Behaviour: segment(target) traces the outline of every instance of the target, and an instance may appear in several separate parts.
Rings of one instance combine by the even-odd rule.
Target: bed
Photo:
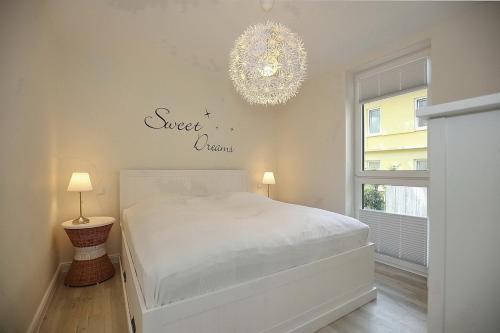
[[[238,170],[125,170],[120,175],[120,200],[122,235],[122,271],[132,332],[313,332],[376,297],[373,274],[373,245],[368,242],[368,227],[355,219],[318,209],[278,202],[265,197],[247,192],[248,180],[246,172]]]

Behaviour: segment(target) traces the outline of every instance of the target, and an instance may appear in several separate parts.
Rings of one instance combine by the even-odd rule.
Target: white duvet
[[[279,202],[256,194],[239,192],[200,197],[169,195],[139,203],[123,211],[123,225],[147,308],[154,307],[206,293],[330,256],[366,245],[368,236],[368,227],[356,219],[324,210]]]

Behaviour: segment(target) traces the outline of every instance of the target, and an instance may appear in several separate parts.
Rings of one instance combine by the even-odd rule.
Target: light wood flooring
[[[375,272],[378,291],[378,298],[315,333],[337,333],[406,332],[411,333],[426,332],[427,291],[425,278],[377,263]],[[41,325],[40,332],[73,332],[78,333],[85,332],[126,333],[128,329],[120,276],[116,273],[113,278],[99,285],[81,288],[71,288],[64,286],[61,277],[53,299]],[[115,266],[117,273],[119,268]]]
[[[364,333],[368,332],[381,333],[403,332],[412,333],[427,332],[426,326],[427,308],[427,287],[426,278],[413,274],[382,264],[376,263],[375,268],[375,276],[377,288],[377,299],[352,312],[318,331],[315,333]]]
[[[80,333],[84,332],[93,333],[109,333],[113,332],[120,333],[128,333],[127,320],[121,279],[120,276],[120,269],[118,265],[114,265],[116,273],[112,278],[100,284],[92,286],[76,288],[66,287],[63,283],[64,275],[60,276],[56,290],[47,312],[43,319],[39,332],[48,333],[68,332],[75,333]]]

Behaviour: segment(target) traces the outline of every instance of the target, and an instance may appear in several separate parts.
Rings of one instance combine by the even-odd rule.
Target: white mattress
[[[279,202],[256,194],[239,192],[214,195],[206,197],[192,197],[176,195],[169,195],[142,202],[124,211],[122,223],[146,305],[151,308],[210,292],[321,259],[366,245],[368,240],[368,226],[352,218],[324,210]]]

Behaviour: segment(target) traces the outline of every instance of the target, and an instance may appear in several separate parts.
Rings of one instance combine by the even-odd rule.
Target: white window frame
[[[386,59],[378,64],[373,64],[373,67],[353,75],[354,91],[353,111],[354,137],[354,156],[353,160],[354,164],[353,181],[353,209],[355,218],[359,218],[359,212],[363,205],[362,184],[368,184],[391,185],[417,187],[425,187],[429,188],[429,171],[405,170],[364,170],[364,156],[363,152],[364,136],[363,129],[364,123],[364,112],[362,105],[359,101],[359,87],[358,83],[361,78],[368,77],[380,72],[388,70],[423,58],[427,58],[427,88],[430,92],[431,82],[430,78],[431,68],[430,50],[427,45],[427,48],[423,50],[396,56],[392,59]],[[376,260],[397,266],[408,270],[418,274],[426,275],[426,270],[424,271],[420,268],[415,268],[412,263],[404,262],[397,259],[391,259],[393,262],[384,259],[382,254],[376,254]],[[427,105],[431,105],[431,97],[428,93],[427,100]],[[418,87],[413,90],[420,89],[424,87]],[[401,91],[401,94],[408,92],[408,91]]]
[[[429,175],[428,171],[403,170],[379,170],[375,171],[367,170],[363,170],[363,162],[364,158],[363,153],[363,118],[362,105],[359,101],[358,83],[360,78],[370,76],[378,72],[384,71],[423,58],[428,58],[428,72],[430,72],[430,50],[427,49],[422,51],[410,54],[396,59],[354,75],[354,99],[353,103],[354,109],[354,175],[355,181],[357,178],[374,177],[388,179],[419,179],[423,180],[422,184],[429,180]],[[429,89],[431,83],[429,78],[427,88]],[[426,98],[430,106],[430,95]],[[357,204],[355,208],[359,207]]]
[[[418,130],[425,130],[427,129],[427,125],[421,126],[417,125],[419,124],[418,119],[416,115],[418,108],[418,101],[422,99],[426,99],[428,103],[429,100],[428,97],[421,96],[423,97],[414,98],[414,111],[415,125],[415,129]]]
[[[382,112],[380,107],[376,107],[368,110],[367,115],[368,115],[368,119],[367,120],[368,126],[367,126],[369,131],[368,136],[376,136],[381,134],[382,122]],[[378,111],[379,117],[379,127],[378,132],[371,132],[371,122],[370,113],[373,111]]]

